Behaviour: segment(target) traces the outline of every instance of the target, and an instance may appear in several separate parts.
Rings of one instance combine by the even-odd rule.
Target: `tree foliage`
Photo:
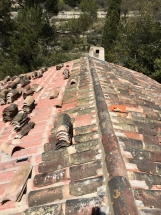
[[[108,4],[108,8],[106,18],[103,35],[102,40],[102,45],[105,49],[106,55],[106,60],[110,60],[110,57],[109,52],[113,49],[114,43],[116,40],[118,32],[118,28],[120,19],[121,5],[121,0],[109,0]]]
[[[1,0],[0,3],[0,46],[3,47],[7,45],[6,43],[8,42],[9,36],[10,36],[12,31],[14,27],[14,24],[11,18],[11,13],[10,15],[11,9],[11,1],[9,0]]]
[[[98,7],[96,1],[97,0],[81,0],[81,4],[80,5],[82,12],[87,14],[88,16],[88,20],[89,18],[92,23],[97,20],[97,13]]]
[[[124,32],[125,36],[123,37],[124,51],[125,49],[124,56],[124,65],[130,68],[134,69],[143,73],[159,81],[161,81],[161,70],[159,75],[159,73],[161,54],[161,24],[157,21],[155,17],[156,13],[153,14],[154,10],[153,9],[153,5],[151,5],[151,3],[146,2],[146,7],[142,8],[140,12],[141,16],[134,20],[128,21],[124,28]]]
[[[44,9],[42,10],[46,10],[48,12],[52,12],[50,13],[57,14],[58,12],[58,0],[18,0],[17,2],[20,6],[21,7],[27,9],[35,8],[36,7],[40,7]]]
[[[135,17],[122,17],[119,25],[117,37],[113,43],[113,49],[108,50],[108,60],[112,62],[120,64],[126,67],[143,73],[160,82],[161,82],[161,24],[158,18],[160,16],[161,8],[161,2],[157,1],[150,2],[146,0],[141,0],[143,1],[138,2],[138,10],[140,15]]]
[[[15,74],[24,73],[36,69],[44,65],[46,59],[50,53],[49,48],[55,39],[55,32],[54,25],[52,28],[49,23],[50,13],[55,14],[58,12],[57,7],[57,0],[27,0],[25,1],[19,1],[20,8],[18,11],[17,17],[11,20],[9,20],[11,16],[5,16],[9,23],[13,23],[14,28],[8,28],[10,27],[7,22],[8,29],[6,27],[4,35],[8,35],[8,44],[5,44],[3,48],[1,45],[0,62],[0,76],[2,77],[6,75],[5,69],[7,68],[7,73],[11,75]],[[5,13],[6,11],[10,12],[10,5],[9,2],[7,6],[6,4]],[[2,0],[7,2],[9,0]]]
[[[67,4],[72,7],[76,7],[79,3],[80,5],[80,1],[82,0],[64,0],[64,3]]]
[[[40,8],[32,8],[28,10],[23,10],[19,11],[19,14],[17,18],[17,27],[16,31],[10,40],[11,42],[10,48],[10,52],[12,56],[12,60],[13,58],[17,64],[21,65],[30,71],[37,67],[40,63],[41,55],[43,55],[43,52],[46,52],[45,47],[48,43],[53,37],[51,37],[51,34],[53,34],[51,27],[48,25],[45,19],[42,15]]]
[[[78,35],[83,32],[88,30],[91,25],[96,21],[97,17],[97,12],[98,8],[95,0],[81,0],[81,8],[82,12],[79,18],[74,18],[70,20],[66,23],[65,22],[64,28],[65,28],[71,32],[72,34],[77,35]]]

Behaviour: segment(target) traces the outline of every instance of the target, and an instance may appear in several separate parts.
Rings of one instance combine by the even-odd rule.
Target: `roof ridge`
[[[119,149],[118,141],[115,135],[110,118],[102,89],[97,74],[92,58],[89,57],[89,65],[92,78],[93,82],[94,91],[96,100],[96,104],[98,111],[99,124],[102,135],[102,142],[105,153],[105,159],[107,171],[109,175],[109,178],[107,178],[111,200],[111,204],[113,207],[114,214],[126,214],[137,215],[138,213],[134,198],[130,184],[128,180],[127,171],[125,167],[125,164]],[[120,197],[122,198],[117,198]]]

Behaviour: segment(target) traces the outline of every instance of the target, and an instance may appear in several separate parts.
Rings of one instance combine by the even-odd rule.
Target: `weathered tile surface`
[[[119,147],[126,167],[131,188],[133,189],[135,200],[138,200],[142,202],[142,207],[147,208],[140,210],[140,214],[160,214],[161,205],[159,202],[161,192],[160,187],[161,180],[160,176],[160,152],[161,148],[160,143],[160,131],[161,123],[160,114],[161,104],[159,101],[159,95],[161,91],[161,87],[158,83],[143,75],[134,71],[112,64],[107,63],[103,66],[102,62],[94,59],[94,63],[97,74],[102,87],[112,124],[113,124],[114,134],[117,138]],[[128,210],[126,208],[124,213],[120,212],[119,214],[126,214]],[[114,210],[119,211],[119,209],[114,206]],[[119,188],[118,192],[122,192]],[[108,186],[112,189],[111,185]],[[140,209],[139,205],[137,209]],[[104,84],[102,81],[103,77]]]
[[[27,184],[27,188],[22,197],[21,202],[14,202],[10,201],[0,206],[0,214],[7,215],[19,214],[30,215],[46,214],[65,215],[92,215],[99,214],[108,215],[112,207],[114,214],[134,215],[138,214],[145,215],[157,215],[161,214],[161,206],[160,202],[161,194],[161,105],[160,98],[161,88],[160,84],[141,74],[123,67],[98,60],[94,58],[86,57],[71,62],[65,63],[70,71],[70,76],[68,80],[63,80],[62,69],[57,71],[55,67],[50,68],[41,78],[32,80],[32,83],[37,83],[43,86],[43,90],[33,95],[37,103],[35,108],[29,116],[32,121],[35,122],[35,126],[28,135],[19,140],[14,140],[14,134],[9,123],[4,123],[0,117],[0,143],[7,141],[18,144],[25,149],[14,152],[12,158],[0,151],[0,195],[2,196],[5,191],[8,184],[18,166],[25,162],[30,163],[33,167],[32,173],[29,178]],[[55,150],[56,140],[54,134],[55,130],[54,128],[56,120],[58,114],[64,112],[70,115],[73,126],[73,131],[72,146]],[[50,95],[55,88],[60,92],[57,99],[49,99]],[[23,103],[23,99],[21,96],[16,102],[21,109]],[[8,105],[0,106],[1,112]],[[58,102],[62,102],[62,107],[57,107]]]

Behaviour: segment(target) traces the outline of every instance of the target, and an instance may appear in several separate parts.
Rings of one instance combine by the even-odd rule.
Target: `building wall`
[[[89,53],[89,56],[96,58],[97,58],[104,61],[105,59],[104,52],[104,48],[102,47],[91,46]]]

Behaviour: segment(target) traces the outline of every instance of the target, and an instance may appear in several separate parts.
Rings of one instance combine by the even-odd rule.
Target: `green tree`
[[[20,6],[17,17],[13,20],[14,24],[14,30],[9,38],[8,46],[2,49],[0,55],[0,76],[3,77],[4,75],[5,67],[8,68],[8,74],[12,75],[16,74],[23,73],[34,70],[39,68],[45,64],[46,60],[50,54],[50,50],[54,40],[55,40],[55,30],[54,26],[50,27],[49,20],[51,13],[57,13],[57,0],[48,1],[38,0],[32,1],[28,0],[20,2],[18,2]]]
[[[156,68],[160,68],[158,66],[158,60],[155,59],[161,59],[161,28],[160,24],[156,22],[150,17],[144,16],[137,20],[137,21],[130,23],[127,24],[126,29],[125,29],[127,33],[125,46],[127,50],[125,51],[126,55],[125,59],[124,64],[128,67],[143,73],[151,77],[156,77],[159,82],[160,80],[161,82],[161,70],[160,73],[160,78],[158,75],[158,70],[156,71]],[[157,77],[154,73],[157,72]]]
[[[76,35],[80,34],[80,33],[85,31],[88,30],[89,26],[92,24],[90,20],[88,15],[86,13],[82,13],[79,18],[75,18],[71,19],[68,23],[69,30],[70,30],[72,34]]]
[[[0,3],[0,47],[2,47],[7,46],[6,42],[7,43],[9,38],[11,34],[13,29],[14,29],[14,24],[11,18],[11,1],[9,0],[1,0]]]
[[[111,51],[113,50],[114,44],[117,38],[119,22],[120,22],[121,3],[123,1],[119,0],[109,0],[108,4],[108,8],[105,22],[103,35],[102,40],[102,45],[105,49],[105,56],[106,60],[107,60],[111,61],[110,54]]]
[[[79,3],[80,5],[80,0],[64,0],[64,3],[67,4],[72,7],[76,7]]]
[[[17,2],[20,6],[21,8],[28,9],[38,7],[38,6],[44,10],[45,10],[49,13],[50,12],[56,14],[58,13],[58,0],[18,0],[18,2]]]
[[[122,12],[125,17],[126,17],[127,14],[129,10],[129,6],[127,0],[122,0],[121,10],[121,14]]]
[[[28,71],[30,71],[39,66],[41,66],[41,56],[43,56],[43,54],[47,54],[46,45],[47,47],[48,43],[53,37],[51,38],[52,31],[51,27],[48,24],[45,19],[42,15],[40,8],[32,8],[28,10],[20,10],[17,19],[17,27],[16,31],[13,36],[12,35],[10,42],[11,40],[10,50],[11,56],[14,60],[16,64],[20,65]]]
[[[135,17],[131,18],[126,18],[126,22],[122,19],[119,26],[118,36],[116,41],[115,41],[113,50],[111,56],[111,61],[122,65],[126,67],[143,73],[160,82],[161,82],[161,25],[158,21],[158,16],[156,16],[155,7],[154,2],[150,2],[146,0],[141,2],[138,6],[140,16]],[[161,10],[161,3],[157,5]]]
[[[63,10],[64,6],[65,5],[64,0],[58,0],[58,7],[59,11]]]
[[[88,20],[89,18],[91,23],[92,21],[92,23],[97,20],[97,14],[98,6],[96,2],[96,0],[81,0],[81,4],[80,4],[82,12],[88,15]]]
[[[92,24],[96,21],[97,17],[97,10],[98,8],[95,0],[82,0],[80,6],[81,4],[81,8],[82,12],[79,18],[74,18],[68,21],[67,25],[66,23],[65,26],[66,28],[71,31],[72,34],[77,35],[84,31],[87,31]]]

